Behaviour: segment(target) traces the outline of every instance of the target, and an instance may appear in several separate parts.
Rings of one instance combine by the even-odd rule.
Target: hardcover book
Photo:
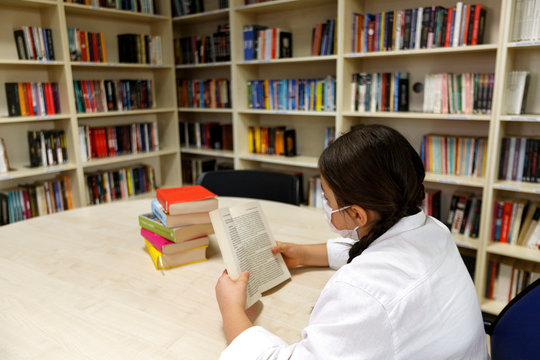
[[[176,243],[180,243],[191,239],[215,233],[211,223],[196,224],[170,228],[167,227],[152,213],[139,215],[139,224],[141,227],[161,236],[168,240]]]
[[[157,199],[169,215],[176,215],[203,212],[207,212],[218,208],[218,204],[217,195],[199,185],[157,189],[156,194]]]

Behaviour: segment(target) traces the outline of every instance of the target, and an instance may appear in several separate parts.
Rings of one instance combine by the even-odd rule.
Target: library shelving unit
[[[231,78],[233,99],[232,114],[235,141],[233,154],[235,169],[260,168],[291,172],[304,172],[304,179],[317,173],[317,159],[323,148],[325,128],[334,126],[338,135],[358,124],[382,123],[395,128],[404,134],[416,149],[420,149],[422,136],[428,134],[441,134],[460,136],[488,137],[487,166],[483,177],[426,173],[425,188],[442,190],[442,218],[446,220],[452,194],[456,191],[465,191],[481,197],[482,203],[479,238],[469,238],[462,235],[453,236],[462,253],[475,258],[474,279],[483,310],[496,315],[504,305],[487,299],[485,295],[489,259],[494,257],[525,262],[524,268],[539,270],[540,254],[535,250],[491,242],[494,199],[500,196],[539,199],[540,188],[539,184],[498,181],[497,175],[501,138],[505,136],[523,136],[540,133],[540,109],[538,104],[529,100],[525,115],[507,115],[502,113],[504,99],[505,73],[512,70],[527,70],[538,74],[540,47],[538,42],[512,43],[510,33],[513,23],[514,2],[507,0],[485,0],[481,4],[487,11],[483,43],[479,45],[372,52],[352,52],[352,15],[430,6],[432,2],[425,0],[398,1],[392,0],[371,1],[367,0],[275,0],[246,6],[243,0],[230,1],[231,55]],[[314,78],[328,75],[336,77],[336,110],[331,112],[317,111],[285,111],[257,110],[248,108],[247,81],[257,79]],[[491,109],[489,113],[457,114],[423,113],[423,92],[413,92],[413,84],[423,84],[426,74],[443,73],[495,73]],[[360,112],[351,110],[351,81],[353,74],[362,72],[410,72],[409,112]],[[293,58],[245,61],[243,50],[243,26],[254,24],[276,27],[293,32]],[[249,153],[248,130],[249,126],[283,126],[296,129],[298,156],[290,157],[254,154]],[[337,18],[337,54],[328,56],[311,56],[311,31],[314,25],[332,18]],[[533,75],[529,89],[529,99],[534,98],[540,90],[538,80]],[[437,4],[447,8],[456,6],[456,0],[444,0]]]
[[[158,14],[151,14],[68,3],[61,0],[17,0],[2,2],[0,14],[0,45],[2,56],[0,60],[0,75],[2,82],[30,82],[49,81],[58,83],[59,98],[61,113],[54,115],[8,117],[4,84],[0,90],[0,136],[4,138],[12,171],[0,175],[0,191],[66,174],[70,179],[74,207],[87,206],[86,174],[139,165],[149,165],[154,169],[156,186],[174,186],[180,184],[180,156],[178,140],[178,126],[175,97],[170,95],[175,93],[170,4],[169,0],[157,0]],[[79,137],[79,126],[86,125],[97,127],[125,125],[157,122],[159,149],[155,151],[82,161]],[[78,113],[75,101],[74,80],[121,80],[143,79],[152,81],[153,106],[149,109],[84,113]],[[27,130],[58,129],[64,130],[66,139],[68,162],[61,165],[30,168],[28,144],[26,137]],[[119,62],[117,34],[128,33],[159,35],[162,41],[162,65],[128,64]],[[19,60],[12,32],[20,26],[38,26],[52,29],[55,61]],[[88,31],[104,33],[107,63],[71,61],[67,27]]]
[[[175,39],[197,36],[209,36],[217,31],[218,26],[230,25],[230,8],[218,8],[218,1],[204,1],[204,12],[173,17],[173,34]],[[177,80],[197,80],[222,79],[231,80],[231,61],[200,62],[180,64],[175,65]],[[179,101],[177,109],[180,127],[187,123],[196,124],[218,123],[222,125],[233,125],[233,108],[189,107],[181,107]],[[189,163],[195,160],[204,160],[215,159],[218,164],[230,167],[234,166],[234,150],[204,148],[182,143],[181,147],[182,161]],[[184,185],[192,182],[184,180]]]

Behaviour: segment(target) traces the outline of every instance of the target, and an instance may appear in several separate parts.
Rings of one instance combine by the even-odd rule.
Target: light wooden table
[[[138,215],[150,211],[150,200],[135,200],[82,208],[0,227],[0,359],[217,359],[226,344],[214,291],[215,284],[224,267],[216,241],[212,236],[208,252],[209,261],[162,271],[155,270],[139,232]],[[301,329],[307,325],[310,313],[324,285],[333,274],[331,269],[292,269],[292,280],[268,292],[262,299],[263,309],[256,322],[291,343],[300,340]],[[318,243],[336,235],[330,232],[321,211],[266,201],[260,201],[276,240],[304,243]],[[231,206],[247,199],[220,198],[220,206]]]

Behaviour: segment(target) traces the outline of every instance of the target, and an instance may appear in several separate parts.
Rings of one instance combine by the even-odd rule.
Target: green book
[[[139,215],[139,225],[144,228],[173,242],[178,243],[215,233],[211,223],[189,225],[171,228],[166,227],[160,220],[151,213]]]

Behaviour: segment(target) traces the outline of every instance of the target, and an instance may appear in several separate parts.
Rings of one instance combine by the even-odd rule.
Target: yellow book
[[[105,43],[104,33],[101,33],[99,34],[101,42],[102,56],[103,62],[107,62],[106,52],[106,48]]]
[[[201,246],[197,248],[192,249],[176,253],[164,255],[145,239],[145,244],[148,251],[157,270],[162,270],[171,268],[195,263],[199,262],[206,261],[206,249],[208,245]]]
[[[254,136],[254,130],[253,126],[249,126],[248,129],[248,149],[250,153],[255,153]]]
[[[386,13],[384,12],[382,12],[380,18],[380,25],[379,44],[379,48],[381,51],[384,50],[384,46],[385,30],[385,19]]]
[[[261,131],[260,127],[256,126],[255,128],[254,126],[255,144],[255,153],[261,153]]]
[[[24,83],[18,82],[20,83],[17,83],[18,88],[18,92],[20,107],[21,116],[27,116],[30,114],[29,113],[26,102],[26,93]]]
[[[269,80],[264,80],[264,89],[265,109],[270,109],[270,105],[269,101],[270,97],[269,93],[270,89],[269,88]]]
[[[134,194],[133,187],[133,181],[132,170],[130,167],[127,172],[127,181],[128,193],[129,195],[133,195]]]
[[[428,172],[432,172],[433,170],[433,136],[431,135],[429,136],[428,137],[428,153],[429,157],[428,162]]]
[[[317,80],[316,87],[316,101],[315,110],[317,111],[321,111],[322,109],[323,88],[323,86],[322,82],[318,81]]]
[[[487,150],[488,140],[486,137],[483,142],[482,162],[482,165],[480,177],[482,177],[485,175],[487,158]]]

